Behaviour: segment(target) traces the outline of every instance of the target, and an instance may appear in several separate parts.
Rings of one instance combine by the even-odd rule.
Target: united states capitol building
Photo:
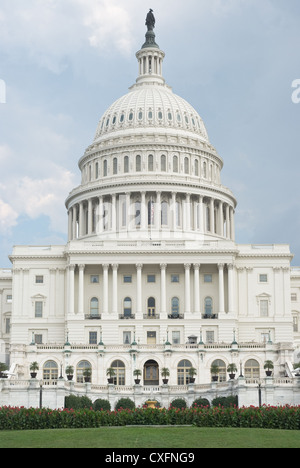
[[[174,93],[163,77],[164,53],[157,44],[154,32],[154,19],[150,10],[147,22],[146,42],[137,53],[138,77],[128,93],[113,103],[100,118],[94,138],[79,161],[81,185],[73,189],[66,199],[68,241],[66,245],[42,246],[15,246],[10,257],[13,269],[0,271],[0,360],[9,366],[8,378],[0,380],[0,404],[18,404],[36,406],[38,390],[43,386],[45,406],[61,407],[63,397],[71,393],[110,400],[113,405],[123,395],[142,405],[151,396],[165,406],[180,396],[190,404],[199,396],[211,399],[218,395],[238,394],[243,404],[258,404],[257,387],[261,384],[263,402],[273,404],[300,404],[300,385],[292,366],[300,360],[300,269],[291,267],[292,254],[288,245],[240,245],[235,242],[235,216],[237,201],[230,189],[221,184],[223,160],[210,141],[204,122],[194,107]],[[30,379],[30,364],[38,363],[37,379]],[[265,361],[273,362],[272,376],[266,378]],[[72,366],[73,380],[67,380],[66,370]],[[164,367],[170,371],[168,376],[160,375]],[[235,364],[236,370],[228,372],[229,364]]]

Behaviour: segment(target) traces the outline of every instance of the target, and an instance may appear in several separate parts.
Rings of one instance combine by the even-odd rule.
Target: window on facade
[[[43,344],[43,335],[41,334],[35,334],[34,337],[34,343],[38,345],[41,344]]]
[[[176,226],[179,227],[181,226],[181,203],[180,201],[176,201]]]
[[[204,282],[207,283],[212,283],[212,274],[204,274]]]
[[[84,371],[88,369],[92,371],[92,367],[89,361],[80,361],[77,366],[76,371],[76,379],[77,383],[83,383],[84,381]]]
[[[141,224],[141,203],[140,201],[136,201],[135,206],[135,224],[136,226],[140,226]]]
[[[116,360],[111,364],[111,368],[113,368],[115,372],[115,374],[113,377],[113,383],[114,385],[118,385],[120,386],[125,385],[125,364],[120,360]]]
[[[6,297],[6,302],[8,303],[12,303],[12,295],[10,294],[9,293]]]
[[[294,316],[293,319],[293,330],[296,334],[299,330],[299,321],[298,316]]]
[[[141,157],[142,156],[138,155],[136,157],[136,172],[141,172]]]
[[[156,344],[156,332],[154,331],[147,331],[147,344]]]
[[[107,160],[104,160],[103,163],[103,176],[106,177],[108,173],[108,165]]]
[[[245,374],[245,378],[250,379],[256,379],[260,377],[260,367],[259,363],[255,360],[253,359],[249,359],[245,364],[244,372]]]
[[[35,317],[38,318],[42,318],[43,316],[43,302],[41,301],[36,301],[35,304]]]
[[[163,226],[167,226],[168,224],[168,203],[167,201],[163,201],[161,205],[161,225]]]
[[[118,160],[117,158],[113,158],[113,173],[115,176],[118,172]]]
[[[269,313],[268,314],[269,305],[269,301],[267,300],[260,300],[260,316],[263,317],[268,317]]]
[[[95,331],[90,331],[89,334],[89,344],[94,345],[96,345],[98,343],[97,336],[97,332]]]
[[[138,115],[138,119],[141,120],[143,119],[143,113],[141,110]]]
[[[130,297],[126,297],[124,300],[123,309],[124,317],[130,317],[132,314],[132,301]]]
[[[99,165],[98,161],[95,165],[95,178],[98,179],[99,175]]]
[[[185,174],[189,174],[189,160],[186,156],[184,160],[184,170]]]
[[[207,164],[205,161],[203,164],[203,178],[207,178]]]
[[[155,317],[156,309],[156,303],[155,298],[151,297],[149,297],[147,303],[147,313],[148,317]]]
[[[123,282],[126,283],[132,283],[132,275],[124,275],[123,278]]]
[[[130,112],[129,117],[129,121],[132,121],[134,116],[133,112]]]
[[[195,176],[199,176],[199,161],[197,160],[195,160]]]
[[[149,275],[147,275],[147,282],[150,283],[155,283],[156,281],[156,276],[151,274]]]
[[[5,319],[5,333],[8,334],[10,333],[11,320],[10,317],[9,317]]]
[[[159,111],[158,114],[158,119],[161,120],[163,119],[163,115],[161,111]]]
[[[171,310],[172,316],[177,317],[179,316],[180,306],[179,298],[175,297],[173,297],[171,303]]]
[[[175,344],[180,344],[180,331],[172,331],[172,343]]]
[[[206,331],[206,343],[214,343],[215,341],[215,335],[214,331]]]
[[[154,159],[153,155],[149,155],[148,158],[148,171],[153,171],[154,169]]]
[[[179,283],[179,274],[172,274],[171,277],[171,283]]]
[[[155,205],[153,200],[150,200],[148,203],[148,224],[149,226],[154,225],[155,215]]]
[[[179,173],[178,172],[178,158],[179,157],[175,156],[173,158],[173,172]]]
[[[130,343],[131,345],[131,332],[129,331],[124,331],[123,334],[123,344],[129,345]]]
[[[219,382],[225,382],[227,377],[226,374],[226,365],[224,361],[220,360],[215,360],[212,364],[213,366],[217,366],[219,369],[218,378],[219,376]]]
[[[90,278],[90,282],[93,283],[99,283],[99,275],[91,275]]]
[[[35,278],[35,283],[38,284],[43,284],[44,282],[44,276],[40,275],[37,275]]]
[[[291,301],[297,301],[297,293],[292,293],[291,296]]]
[[[126,156],[124,158],[124,173],[128,173],[129,171],[129,158],[130,157]]]
[[[206,209],[206,227],[207,231],[211,231],[210,215],[210,208],[207,204]]]
[[[178,385],[187,385],[190,381],[189,370],[192,366],[191,362],[185,359],[178,363],[177,370],[177,381]]]
[[[43,380],[57,380],[58,378],[58,370],[59,372],[58,364],[54,361],[48,361],[44,364],[43,369]]]
[[[211,316],[213,313],[213,301],[211,297],[206,297],[205,300],[205,316]]]
[[[268,281],[268,275],[266,274],[260,274],[259,277],[259,282],[263,283],[267,283]]]
[[[120,122],[123,123],[125,118],[125,116],[123,112],[120,117]]]
[[[99,302],[98,298],[95,297],[91,299],[90,306],[90,315],[93,317],[99,316]]]
[[[161,157],[161,170],[162,172],[166,172],[167,168],[167,162],[166,157],[167,156],[163,155]]]

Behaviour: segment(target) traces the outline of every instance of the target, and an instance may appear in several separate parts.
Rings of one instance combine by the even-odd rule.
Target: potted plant
[[[91,379],[92,371],[90,367],[89,367],[85,369],[84,368],[83,374],[85,383],[87,383],[91,382]]]
[[[272,370],[274,369],[274,365],[272,361],[268,360],[267,360],[264,365],[264,369],[266,370],[266,376],[269,377],[272,375]]]
[[[212,380],[213,382],[217,382],[218,380],[219,368],[218,366],[213,364],[211,367]]]
[[[4,372],[8,370],[8,366],[7,368],[6,364],[2,363],[0,363],[0,379],[3,378],[7,378],[7,376]]]
[[[135,384],[138,384],[136,385],[140,384],[140,380],[139,378],[142,374],[142,373],[139,369],[136,369],[133,371],[133,375],[138,378],[135,379]]]
[[[166,385],[168,384],[168,378],[166,378],[170,376],[170,372],[169,369],[164,367],[164,369],[163,367],[161,371],[161,375],[163,378],[163,384]]]
[[[234,380],[235,376],[236,371],[237,373],[237,368],[235,364],[234,363],[230,363],[232,364],[229,364],[227,368],[227,372],[229,373],[229,376],[231,380]]]
[[[67,378],[70,382],[73,378],[74,372],[74,367],[72,366],[67,366],[66,369],[66,371]]]
[[[111,367],[107,369],[106,374],[109,378],[108,377],[108,382],[109,384],[113,384],[113,377],[115,376],[115,372],[114,368]]]
[[[194,383],[195,381],[195,377],[193,376],[197,375],[197,372],[195,368],[194,367],[190,367],[188,372],[189,374],[189,381],[190,383]]]
[[[30,374],[32,379],[35,379],[37,375],[37,371],[39,370],[39,366],[37,362],[34,362],[30,364]]]

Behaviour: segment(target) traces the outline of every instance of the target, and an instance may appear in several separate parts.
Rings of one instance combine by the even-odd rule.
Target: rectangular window
[[[173,331],[172,334],[172,343],[175,344],[180,344],[180,332],[178,331]]]
[[[35,278],[35,283],[38,284],[43,284],[44,282],[44,276],[40,275],[37,275]]]
[[[156,344],[156,332],[152,331],[148,332],[147,333],[147,344]]]
[[[43,344],[43,335],[41,334],[35,334],[34,336],[34,340],[35,344]]]
[[[297,293],[292,293],[291,296],[291,301],[295,301],[296,303],[297,299]]]
[[[261,300],[260,303],[260,316],[263,317],[268,317],[269,313],[268,315],[268,309],[269,305],[268,300]]]
[[[38,318],[42,318],[43,316],[43,302],[39,301],[35,302],[35,317]]]
[[[209,343],[214,343],[215,341],[214,336],[214,332],[212,331],[206,331],[206,342]]]
[[[127,332],[123,332],[123,344],[127,345],[130,344],[131,344],[131,332],[129,331],[125,331]]]
[[[10,322],[11,322],[10,318],[6,318],[5,321],[5,333],[8,334],[10,333]]]
[[[155,283],[156,281],[156,276],[154,275],[147,275],[147,282],[150,283]]]
[[[262,283],[267,283],[268,281],[268,275],[266,274],[260,274],[259,277],[259,282]]]
[[[295,316],[293,318],[293,331],[297,333],[299,329],[298,322],[298,318],[299,317]]]
[[[212,283],[212,274],[205,274],[204,277],[204,282],[207,283]]]
[[[124,275],[123,278],[123,282],[129,284],[127,283],[132,283],[132,276],[130,275]]]
[[[97,332],[92,331],[94,332],[89,332],[89,344],[93,345],[97,344]]]
[[[99,283],[99,275],[91,275],[90,277],[90,281],[91,283],[95,283],[95,284]]]
[[[7,295],[6,298],[6,302],[8,303],[12,303],[12,295]]]
[[[171,275],[171,283],[179,283],[179,276],[178,274],[175,274]]]

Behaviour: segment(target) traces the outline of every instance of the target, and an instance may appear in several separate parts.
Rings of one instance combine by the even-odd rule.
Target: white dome
[[[168,86],[155,83],[143,84],[133,86],[130,92],[125,95],[112,104],[102,117],[98,125],[95,138],[96,141],[102,136],[121,130],[153,128],[154,127],[180,130],[181,129],[186,132],[191,132],[198,135],[203,140],[208,141],[208,135],[203,121],[195,109],[185,100],[172,92]]]

